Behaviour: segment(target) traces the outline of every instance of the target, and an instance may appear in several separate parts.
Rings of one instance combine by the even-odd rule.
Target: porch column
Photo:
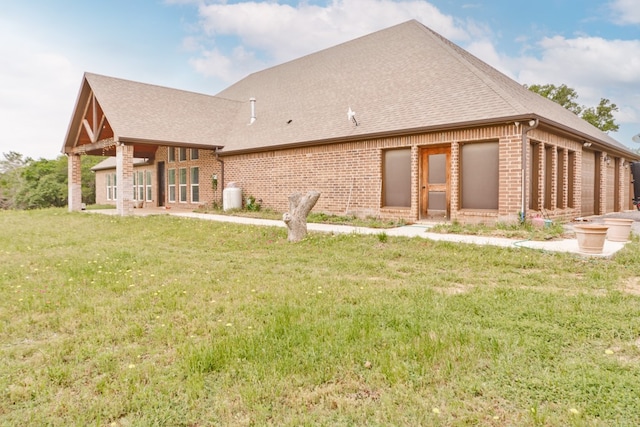
[[[134,205],[133,196],[133,146],[120,143],[116,145],[116,171],[117,193],[117,199],[116,203],[117,213],[122,216],[133,214]]]
[[[69,153],[68,155],[68,208],[69,212],[76,211],[80,211],[82,207],[81,177],[81,155]]]

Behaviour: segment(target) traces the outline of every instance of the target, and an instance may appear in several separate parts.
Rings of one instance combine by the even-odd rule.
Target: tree
[[[68,195],[68,174],[67,169],[68,161],[67,157],[62,155],[53,160],[44,159],[34,160],[15,152],[3,153],[4,160],[0,160],[0,209],[32,209],[50,207],[61,207],[67,205]],[[103,157],[85,156],[82,160],[82,197],[84,202],[88,204],[95,203],[95,178],[91,170],[94,165],[103,160]]]
[[[590,107],[583,110],[581,117],[585,120],[597,127],[605,132],[616,131],[619,129],[619,125],[615,123],[615,120],[612,113],[618,111],[618,108],[616,104],[611,103],[609,99],[602,98],[598,106],[596,107]]]
[[[530,90],[559,104],[580,117],[594,126],[605,132],[616,131],[620,128],[616,123],[612,113],[619,111],[617,105],[612,103],[609,99],[601,98],[599,105],[596,107],[590,107],[582,106],[577,103],[578,93],[573,89],[564,84],[556,86],[552,84],[538,85],[534,84],[526,87]]]
[[[33,160],[29,157],[25,158],[19,153],[12,151],[3,154],[4,159],[0,160],[0,208],[4,209],[8,209],[16,206],[18,193],[23,184],[22,169]]]
[[[578,97],[577,91],[563,84],[558,87],[552,84],[547,84],[545,85],[534,85],[528,86],[529,90],[539,94],[559,104],[577,115],[580,115],[582,108],[576,101]]]

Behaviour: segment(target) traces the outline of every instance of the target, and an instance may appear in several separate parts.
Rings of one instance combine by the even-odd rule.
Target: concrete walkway
[[[486,236],[463,235],[434,233],[428,231],[435,224],[420,223],[389,229],[378,229],[340,225],[312,223],[308,223],[308,231],[341,234],[385,234],[389,236],[416,237],[425,238],[436,241],[444,241],[457,243],[533,249],[554,252],[568,252],[585,256],[610,257],[623,248],[626,242],[613,242],[606,240],[602,254],[584,254],[579,251],[577,239],[567,239],[544,241],[521,240]],[[185,210],[168,210],[157,208],[135,209],[134,214],[143,216],[165,214],[181,217],[241,224],[265,226],[286,227],[283,221],[222,215],[198,213]],[[606,216],[630,218],[635,220],[633,229],[635,233],[640,234],[640,212],[635,211],[612,214]],[[116,215],[115,209],[106,209],[104,210],[92,210],[88,212]],[[603,222],[602,217],[587,218],[591,222]],[[566,227],[571,230],[571,223]]]

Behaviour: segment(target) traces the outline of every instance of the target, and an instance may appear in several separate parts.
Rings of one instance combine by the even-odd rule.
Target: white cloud
[[[509,65],[520,84],[565,84],[575,89],[579,96],[578,102],[587,106],[596,106],[602,98],[607,98],[618,106],[619,110],[615,115],[616,120],[620,127],[620,132],[611,136],[628,145],[631,135],[640,131],[638,123],[640,119],[640,92],[628,89],[640,87],[640,40],[611,40],[595,37],[579,37],[571,39],[558,37],[540,39],[537,46],[537,56],[523,56],[515,58],[500,57],[501,63]]]
[[[68,59],[47,47],[30,40],[28,36],[10,23],[0,21],[0,130],[0,153],[15,151],[33,158],[53,158],[59,155],[76,94],[81,73],[75,70]]]
[[[380,0],[333,0],[324,7],[304,2],[294,6],[272,2],[253,2],[201,4],[199,9],[203,33],[214,41],[214,48],[203,48],[200,58],[193,59],[192,63],[201,74],[223,77],[229,83],[244,77],[248,71],[256,71],[266,66],[278,64],[367,34],[411,19],[416,19],[453,41],[467,41],[471,36],[451,17],[443,14],[432,5],[424,1],[412,0],[402,1]],[[236,44],[228,52],[220,40],[231,41]],[[240,55],[237,51],[239,45],[245,49]]]
[[[610,5],[610,6],[614,13],[615,22],[621,25],[627,25],[640,24],[640,6],[637,0],[614,0]]]

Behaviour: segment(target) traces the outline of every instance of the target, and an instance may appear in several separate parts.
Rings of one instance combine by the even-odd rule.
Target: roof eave
[[[223,145],[211,144],[192,142],[180,141],[160,140],[148,139],[136,137],[130,137],[120,136],[118,138],[119,142],[126,144],[146,145],[159,146],[179,147],[192,148],[215,150],[216,149],[221,149],[224,147]]]
[[[371,139],[415,135],[429,132],[446,131],[493,125],[501,125],[509,123],[527,121],[538,119],[541,125],[551,128],[574,140],[589,142],[604,147],[613,154],[618,154],[631,159],[640,160],[640,155],[629,150],[622,149],[607,142],[563,125],[535,114],[522,114],[497,118],[461,122],[457,123],[381,132],[355,135],[351,136],[291,142],[291,143],[235,150],[231,149],[226,150],[222,147],[219,156],[226,156],[269,151],[314,146],[312,145],[360,141],[364,139]]]

